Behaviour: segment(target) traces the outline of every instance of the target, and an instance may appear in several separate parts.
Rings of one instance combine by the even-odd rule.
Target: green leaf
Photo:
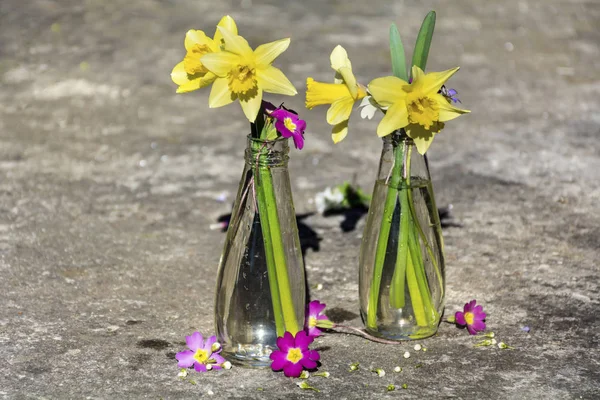
[[[435,25],[436,16],[435,11],[430,11],[425,18],[421,26],[416,42],[413,55],[411,67],[415,65],[425,71],[430,47],[433,36]]]
[[[396,25],[392,24],[390,27],[390,50],[392,63],[393,75],[405,81],[408,81],[408,77],[406,67],[406,62],[404,49],[399,32]]]

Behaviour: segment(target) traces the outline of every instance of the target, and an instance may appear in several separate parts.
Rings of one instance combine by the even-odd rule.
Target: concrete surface
[[[600,399],[599,303],[600,207],[600,3],[594,0],[417,1],[165,0],[1,0],[0,15],[0,399],[261,398],[274,399],[321,398]],[[407,47],[411,48],[423,16],[432,8],[439,13],[429,70],[463,67],[451,82],[472,114],[450,122],[429,151],[438,205],[454,204],[454,218],[462,225],[445,228],[447,251],[447,314],[475,297],[487,310],[489,330],[516,349],[473,348],[476,339],[449,325],[442,325],[438,336],[422,341],[427,353],[412,351],[413,342],[394,347],[374,344],[349,335],[331,334],[316,341],[322,352],[322,369],[332,376],[308,380],[322,392],[300,391],[293,380],[271,372],[240,369],[192,376],[196,383],[178,380],[174,353],[183,349],[183,338],[195,330],[211,333],[215,276],[224,235],[208,228],[230,205],[214,200],[223,191],[233,197],[240,177],[247,124],[238,104],[212,111],[207,108],[208,91],[176,96],[169,70],[184,56],[183,37],[188,28],[211,30],[222,15],[231,14],[253,46],[291,35],[292,47],[276,61],[302,94],[292,99],[272,98],[298,110],[308,121],[305,150],[293,153],[290,167],[297,213],[314,212],[312,197],[327,186],[351,179],[370,192],[375,176],[381,143],[375,134],[376,123],[353,115],[349,137],[339,146],[331,144],[324,108],[303,111],[304,78],[331,79],[328,56],[335,44],[346,46],[360,82],[390,73],[386,30],[396,21]],[[307,231],[314,232],[306,257],[309,286],[324,285],[311,296],[326,302],[336,318],[358,327],[357,258],[364,217],[351,232],[340,229],[344,216],[303,218]],[[368,371],[370,366],[386,369],[383,379]],[[352,362],[361,362],[361,371],[347,372]],[[408,361],[400,357],[407,349],[413,353]],[[404,368],[401,374],[391,372],[397,364]],[[399,390],[386,392],[392,382]]]

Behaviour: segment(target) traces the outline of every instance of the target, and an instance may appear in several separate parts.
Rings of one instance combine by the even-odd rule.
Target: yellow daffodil
[[[352,71],[351,63],[349,59],[346,51],[341,45],[335,47],[330,56],[331,66],[336,72],[334,83],[328,83],[316,82],[311,77],[307,78],[306,106],[309,110],[318,105],[332,104],[327,113],[327,122],[331,125],[333,125],[332,136],[334,143],[338,143],[345,138],[348,132],[348,122],[354,103],[366,96],[366,88],[358,83]]]
[[[205,54],[201,59],[202,64],[217,76],[212,87],[209,99],[209,107],[214,108],[224,106],[238,99],[246,116],[250,122],[254,122],[261,106],[263,91],[273,93],[293,96],[298,92],[284,74],[277,68],[271,65],[275,58],[287,49],[290,42],[289,38],[261,45],[252,50],[245,39],[222,27],[217,27],[224,39],[224,51],[216,53]]]
[[[210,53],[217,53],[221,51],[223,46],[223,37],[218,27],[212,39],[200,30],[189,30],[186,35],[184,43],[187,53],[183,61],[177,64],[173,69],[171,75],[172,81],[178,85],[177,93],[183,93],[193,91],[209,85],[216,79],[216,75],[208,70],[200,60],[203,55]],[[217,25],[237,35],[237,25],[231,16],[224,16]]]
[[[429,147],[436,133],[440,132],[446,122],[470,111],[457,108],[451,105],[448,99],[438,92],[442,86],[459,68],[425,74],[419,67],[413,65],[412,72],[413,80],[410,84],[399,78],[392,76],[374,79],[368,86],[369,91],[377,103],[385,107],[389,107],[384,117],[378,126],[377,133],[381,138],[398,129],[405,128],[406,132],[414,141],[419,153],[424,154]]]

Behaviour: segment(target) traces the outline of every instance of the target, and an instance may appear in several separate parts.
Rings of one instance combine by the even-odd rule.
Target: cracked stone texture
[[[600,4],[593,0],[420,1],[162,0],[2,0],[0,8],[0,398],[13,399],[170,399],[204,397],[250,399],[338,398],[600,399],[599,303],[600,195]],[[347,48],[360,83],[390,73],[387,37],[389,24],[396,21],[408,49],[412,48],[422,17],[432,8],[439,14],[428,70],[463,67],[450,81],[472,113],[449,123],[430,150],[430,164],[439,205],[453,204],[457,225],[445,229],[447,265],[447,316],[474,297],[486,307],[489,329],[516,350],[472,347],[477,339],[444,323],[435,337],[421,341],[428,351],[415,353],[410,342],[392,348],[342,334],[330,334],[315,341],[322,350],[322,366],[332,377],[308,380],[322,392],[300,391],[293,380],[268,371],[236,368],[228,372],[193,375],[196,385],[178,379],[174,353],[184,348],[183,337],[195,330],[212,333],[215,273],[225,235],[208,228],[230,205],[214,200],[222,192],[234,197],[243,164],[244,137],[249,128],[238,104],[211,110],[207,106],[208,90],[178,96],[168,74],[184,55],[183,36],[190,27],[211,31],[222,15],[231,14],[252,45],[291,36],[292,47],[276,61],[302,93],[294,98],[269,97],[302,111],[304,79],[331,80],[328,55],[337,43]],[[292,153],[290,168],[296,208],[299,214],[314,212],[313,196],[328,186],[351,180],[371,191],[382,144],[375,134],[377,121],[364,121],[354,114],[348,139],[334,147],[323,107],[301,112],[308,122],[305,150]],[[324,286],[311,292],[351,325],[361,326],[357,295],[357,258],[364,218],[349,233],[341,230],[342,216],[325,218],[315,214],[302,220],[321,240],[305,253],[309,287]],[[379,379],[369,367],[383,367],[388,373]],[[352,362],[361,362],[361,371],[347,372]],[[399,388],[394,392],[385,391],[390,382]],[[413,354],[408,361],[401,356],[407,349]],[[401,374],[391,372],[397,364],[404,368]]]

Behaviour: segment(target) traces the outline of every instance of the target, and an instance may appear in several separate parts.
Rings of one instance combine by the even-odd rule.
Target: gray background
[[[599,307],[600,89],[600,3],[592,0],[416,1],[102,0],[1,0],[0,15],[0,399],[53,399],[194,398],[205,396],[216,398],[337,398],[592,399],[600,397]],[[293,37],[290,49],[275,61],[301,92],[294,98],[268,97],[300,111],[308,123],[305,150],[292,152],[290,170],[297,213],[315,212],[311,198],[326,187],[352,179],[370,193],[382,144],[375,134],[377,121],[364,121],[353,113],[348,139],[334,147],[322,107],[307,112],[303,107],[305,77],[330,81],[329,52],[339,43],[347,49],[360,83],[390,73],[387,37],[389,24],[396,21],[407,48],[411,49],[422,19],[431,8],[439,13],[428,70],[463,67],[450,82],[472,113],[449,123],[428,153],[439,205],[453,204],[457,226],[445,229],[447,265],[447,315],[475,297],[488,311],[488,328],[517,349],[473,348],[476,338],[443,323],[437,336],[423,341],[428,352],[412,352],[413,342],[390,348],[343,334],[330,334],[315,342],[322,350],[322,371],[330,371],[331,378],[310,378],[321,393],[302,391],[280,373],[240,369],[194,376],[196,385],[178,379],[174,353],[184,349],[183,338],[195,330],[211,334],[215,275],[224,235],[208,228],[219,215],[229,212],[229,204],[214,200],[223,191],[234,197],[240,175],[248,125],[238,104],[214,110],[207,108],[208,90],[178,96],[168,74],[184,55],[183,40],[188,28],[205,29],[211,36],[217,20],[230,13],[252,46],[284,37]],[[324,285],[311,295],[327,303],[333,317],[358,327],[357,259],[364,217],[350,233],[339,228],[344,217],[311,216],[302,221],[315,232],[305,257],[309,286]],[[407,383],[409,389],[386,393],[389,383]],[[387,370],[383,379],[368,371],[371,366]],[[361,371],[347,372],[351,362],[361,362]],[[408,349],[413,355],[407,361],[400,356]],[[398,375],[391,371],[398,364],[405,369]]]

